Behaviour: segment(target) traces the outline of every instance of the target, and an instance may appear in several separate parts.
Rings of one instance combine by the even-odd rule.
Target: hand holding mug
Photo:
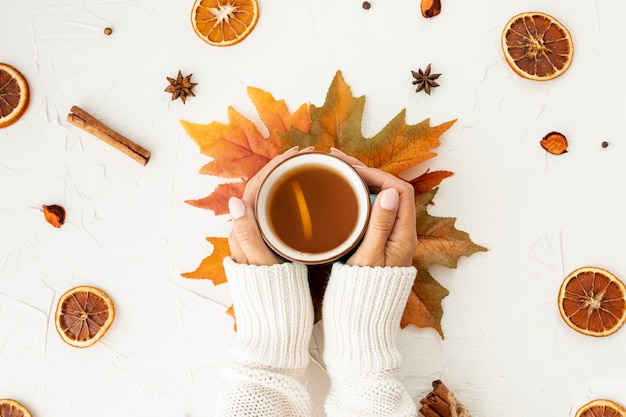
[[[372,207],[368,227],[362,242],[355,252],[347,261],[347,265],[370,266],[410,266],[417,249],[416,220],[414,193],[413,187],[409,183],[383,171],[365,166],[362,162],[333,148],[330,153],[349,163],[357,170],[373,192],[379,193]]]

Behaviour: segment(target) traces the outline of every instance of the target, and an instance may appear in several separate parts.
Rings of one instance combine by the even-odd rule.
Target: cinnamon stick
[[[471,417],[466,407],[456,399],[454,395],[441,380],[436,380],[432,382],[433,390],[420,401],[421,405],[420,412],[426,417]]]
[[[140,164],[145,166],[149,160],[151,155],[149,151],[120,134],[79,107],[73,105],[67,117],[68,122],[93,135],[122,152]]]

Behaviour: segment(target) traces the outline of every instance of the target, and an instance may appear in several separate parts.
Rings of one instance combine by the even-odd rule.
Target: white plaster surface
[[[189,22],[191,0],[0,0],[0,60],[21,69],[33,89],[30,109],[16,125],[0,130],[0,398],[14,398],[26,404],[35,416],[62,417],[119,415],[189,417],[211,415],[219,385],[218,368],[226,359],[233,336],[232,319],[223,313],[230,304],[229,286],[182,278],[180,273],[192,271],[212,249],[204,237],[228,235],[228,218],[192,207],[184,201],[206,196],[221,180],[197,174],[207,160],[179,124],[180,119],[203,123],[226,120],[229,104],[253,120],[259,119],[246,93],[246,86],[261,87],[294,108],[305,102],[321,105],[335,72],[340,69],[355,96],[366,95],[364,133],[371,136],[404,107],[410,124],[429,118],[434,125],[456,118],[457,122],[443,137],[438,156],[424,166],[456,172],[441,184],[432,215],[457,217],[457,226],[490,251],[461,259],[457,269],[433,268],[432,273],[451,293],[443,302],[444,341],[432,330],[410,327],[401,332],[399,343],[405,359],[400,376],[417,402],[429,391],[431,380],[442,378],[476,417],[573,416],[576,408],[597,397],[609,398],[626,405],[626,329],[602,340],[583,336],[568,328],[559,316],[555,298],[565,273],[587,264],[605,267],[626,279],[626,262],[621,236],[626,235],[625,133],[626,87],[623,52],[626,3],[618,1],[576,0],[529,1],[443,0],[442,14],[430,20],[421,17],[417,0],[372,1],[371,10],[362,10],[361,1],[301,0],[261,0],[258,26],[242,44],[227,48],[210,47],[195,35]],[[500,50],[500,31],[512,15],[534,9],[552,14],[570,29],[575,45],[574,63],[565,75],[543,84],[519,78],[507,65]],[[74,349],[62,342],[53,325],[53,314],[59,295],[80,284],[99,286],[111,295],[118,309],[115,322],[104,338],[90,349]],[[145,168],[65,121],[71,105],[78,105],[153,152]],[[199,83],[185,106],[162,91],[179,69]],[[410,72],[429,64],[442,75],[431,96],[415,93]],[[563,132],[570,141],[568,154],[550,156],[538,144],[542,136],[552,130]],[[56,230],[42,219],[41,204],[62,204],[67,210],[66,225]],[[314,361],[307,380],[319,407],[327,385],[323,370]],[[311,349],[316,359],[324,342],[318,325]],[[102,35],[105,26],[114,28],[111,36]]]

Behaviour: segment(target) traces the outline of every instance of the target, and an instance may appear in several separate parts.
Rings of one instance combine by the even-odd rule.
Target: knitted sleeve
[[[417,271],[412,267],[358,267],[336,263],[333,267],[323,303],[323,322],[325,339],[324,358],[331,382],[330,391],[325,402],[325,409],[328,417],[368,416],[407,417],[417,415],[416,405],[401,382],[396,379],[397,372],[402,360],[396,344],[397,335],[400,328],[400,320]]]
[[[222,389],[217,408],[217,417],[251,416],[266,417],[285,416],[310,416],[312,407],[309,394],[303,385],[302,377],[308,364],[309,356],[308,352],[313,323],[313,310],[305,265],[290,263],[268,266],[258,266],[237,264],[230,258],[225,258],[224,264],[232,295],[237,324],[237,331],[231,352],[231,362],[221,368]]]

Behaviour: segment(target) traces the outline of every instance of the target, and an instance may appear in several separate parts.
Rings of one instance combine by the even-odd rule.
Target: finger
[[[248,260],[245,254],[238,243],[238,242],[232,229],[228,238],[228,242],[231,254],[231,258],[236,262],[242,264],[248,264]]]
[[[399,192],[393,188],[390,188],[383,191],[378,195],[373,205],[368,224],[363,240],[356,252],[347,263],[354,265],[367,266],[387,266],[386,253],[388,240],[394,228],[399,201]]]
[[[415,212],[414,189],[409,183],[393,175],[377,169],[364,167],[355,166],[360,175],[368,185],[372,191],[381,190],[392,188],[397,189],[399,196],[399,203],[396,222],[398,231],[404,234],[411,232],[415,232]]]
[[[330,149],[330,154],[339,158],[353,166],[359,166],[366,167],[366,165],[358,159],[352,156],[350,156],[346,154],[342,151],[336,148],[332,147]]]
[[[260,185],[270,172],[279,164],[285,160],[297,154],[298,152],[298,145],[281,154],[276,156],[271,160],[252,177],[248,180],[244,191],[243,200],[251,204],[253,203]]]
[[[236,242],[233,246],[241,249],[240,257],[246,259],[248,264],[261,265],[270,265],[279,263],[279,259],[266,245],[262,237],[253,214],[252,207],[242,200],[232,197],[229,201],[229,209],[233,222],[232,238]]]

